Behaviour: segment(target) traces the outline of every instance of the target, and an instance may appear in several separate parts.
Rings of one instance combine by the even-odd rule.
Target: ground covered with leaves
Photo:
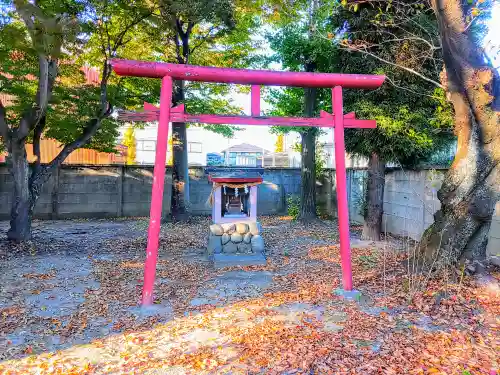
[[[369,243],[353,239],[352,259],[355,287],[363,293],[358,301],[346,301],[335,294],[341,283],[340,257],[335,221],[322,221],[304,226],[285,217],[263,217],[262,221],[268,259],[267,266],[215,269],[204,254],[209,222],[207,218],[197,218],[188,224],[166,224],[162,229],[154,307],[139,309],[147,225],[147,220],[105,221],[60,221],[35,223],[35,239],[31,245],[18,248],[0,241],[0,374],[461,374],[496,374],[498,369],[500,297],[498,284],[499,274],[493,271],[489,277],[474,278],[453,270],[434,277],[428,274],[413,272],[407,260],[413,249],[402,241],[387,240],[380,243]]]

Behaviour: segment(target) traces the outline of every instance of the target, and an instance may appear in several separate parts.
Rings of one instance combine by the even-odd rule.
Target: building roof
[[[222,152],[261,152],[268,153],[270,152],[266,150],[261,147],[260,147],[246,143],[242,143],[242,144],[232,146],[228,148],[221,151]]]

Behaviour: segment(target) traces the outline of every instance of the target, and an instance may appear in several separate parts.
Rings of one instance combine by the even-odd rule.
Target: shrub
[[[295,221],[297,219],[300,213],[300,198],[299,196],[289,195],[287,198],[287,209],[288,215],[292,217]]]

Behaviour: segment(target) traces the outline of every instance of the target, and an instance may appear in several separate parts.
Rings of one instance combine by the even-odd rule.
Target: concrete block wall
[[[129,216],[149,216],[153,171],[153,167],[117,166],[91,166],[63,165],[44,185],[34,213],[35,218],[48,219],[83,218],[99,218]],[[12,180],[6,165],[0,165],[0,219],[7,220],[9,216],[11,203]],[[167,215],[170,211],[171,187],[171,171],[167,168],[164,196],[164,202],[169,202],[163,205],[163,214]]]
[[[301,178],[300,169],[296,169],[266,168],[263,176],[264,182],[258,186],[257,199],[257,211],[258,215],[282,214],[282,213],[286,212],[286,198],[290,195],[300,195],[300,184]]]
[[[356,169],[347,169],[347,191],[349,210],[349,218],[351,223],[361,224],[364,221],[362,209],[365,193],[365,182],[367,173],[365,169]],[[326,169],[322,178],[316,183],[317,193],[317,202],[320,212],[335,218],[337,217],[336,175],[334,169]]]
[[[73,218],[136,217],[149,215],[153,172],[153,166],[95,166],[64,165],[49,180],[43,187],[35,209],[35,217],[44,219]],[[427,227],[433,222],[433,215],[441,206],[436,196],[444,177],[445,170],[428,170],[412,171],[397,169],[386,171],[384,199],[383,230],[394,234],[408,236],[418,241]],[[286,213],[286,196],[291,195],[299,195],[301,183],[300,169],[286,168],[265,168],[264,181],[258,188],[258,215]],[[206,204],[212,188],[203,167],[191,167],[189,171],[190,181],[190,210],[195,215],[211,215],[211,208]],[[362,215],[366,174],[366,169],[347,169],[347,180],[350,221],[354,223],[364,223]],[[321,211],[334,217],[337,217],[335,170],[326,169],[322,180],[317,182],[317,201]],[[0,164],[0,220],[8,220],[11,203],[12,179],[5,164]],[[491,225],[488,249],[489,255],[500,259],[500,202]],[[164,195],[163,216],[169,215],[170,211],[172,177],[170,168],[167,168]]]
[[[189,172],[189,180],[190,184],[189,188],[190,204],[190,212],[194,215],[211,215],[211,208],[207,201],[210,195],[212,188],[212,183],[209,182],[208,177],[205,172],[203,167],[190,167]]]
[[[35,210],[35,216],[39,218],[114,217],[149,216],[153,170],[153,166],[86,166],[64,165],[44,186]],[[439,207],[439,203],[435,198],[435,193],[439,187],[440,181],[436,184],[427,177],[432,171],[389,171],[386,177],[384,221],[388,231],[399,234],[407,234],[417,239],[427,225],[432,222],[432,215]],[[258,215],[286,213],[286,198],[290,195],[299,196],[301,183],[300,169],[286,168],[266,168],[264,174],[264,182],[258,186]],[[190,210],[195,215],[211,215],[211,210],[207,202],[212,188],[203,167],[191,167],[189,171],[190,181]],[[366,170],[360,169],[348,169],[347,174],[347,181],[350,218],[351,222],[363,223],[362,209],[364,197]],[[337,217],[335,170],[325,169],[323,178],[317,182],[317,202],[321,212]],[[0,219],[8,219],[10,207],[12,182],[6,166],[0,164]],[[172,171],[167,168],[164,195],[163,215],[170,214]],[[437,177],[441,174],[432,172]],[[422,196],[426,203],[424,208]]]
[[[149,216],[153,176],[153,166],[121,166],[121,182],[122,186],[121,190],[122,198],[121,213],[116,216],[133,217]],[[171,169],[167,167],[165,178],[165,185],[163,197],[163,206],[162,211],[165,218],[170,212],[172,173]]]
[[[121,201],[119,191],[121,184],[121,167],[88,167],[63,168],[59,170],[58,181],[58,185],[55,189],[55,194],[57,195],[54,216],[60,218],[103,217],[116,217],[120,212]],[[54,184],[54,177],[51,182]]]
[[[257,211],[259,215],[280,214],[286,212],[286,197],[288,194],[297,195],[300,193],[300,169],[266,168],[263,176],[264,182],[259,185],[257,194],[258,200]],[[195,215],[211,215],[211,207],[206,203],[209,197],[212,189],[212,185],[208,180],[208,176],[205,174],[204,167],[190,167],[189,173],[190,179],[190,212]]]
[[[327,169],[323,171],[323,175],[316,183],[316,204],[320,213],[330,215],[328,216],[336,217],[336,209],[334,209],[336,193],[335,192],[335,175],[334,170]],[[300,186],[297,193],[298,196],[300,193]]]
[[[385,178],[384,199],[383,230],[390,233],[407,236],[416,240],[419,240],[425,230],[433,221],[433,215],[440,207],[440,203],[436,196],[443,180],[445,170],[428,170],[412,171],[399,169],[387,172]]]
[[[487,256],[492,262],[498,266],[500,266],[500,202],[497,202],[495,212],[493,216],[489,233],[489,237],[487,249]]]
[[[367,171],[363,169],[349,169],[347,176],[348,197],[349,209],[349,214],[350,222],[360,224],[364,223],[364,208]]]
[[[43,187],[42,192],[35,209],[35,218],[45,219],[127,217],[149,216],[153,173],[153,166],[96,166],[63,165],[49,180]],[[265,170],[263,183],[258,188],[258,215],[286,213],[286,198],[287,194],[300,195],[300,169],[289,169],[271,168]],[[203,167],[191,167],[189,171],[190,181],[190,212],[194,215],[211,215],[211,209],[207,203],[212,187]],[[0,168],[0,220],[8,220],[11,203],[12,180],[5,163]],[[172,189],[172,170],[167,168],[165,179],[163,215],[169,215]]]

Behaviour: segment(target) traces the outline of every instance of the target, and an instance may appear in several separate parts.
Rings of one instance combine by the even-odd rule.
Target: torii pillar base
[[[355,301],[359,302],[361,299],[362,295],[360,291],[354,290],[335,289],[334,293],[335,295],[340,297],[343,299],[350,301]]]

